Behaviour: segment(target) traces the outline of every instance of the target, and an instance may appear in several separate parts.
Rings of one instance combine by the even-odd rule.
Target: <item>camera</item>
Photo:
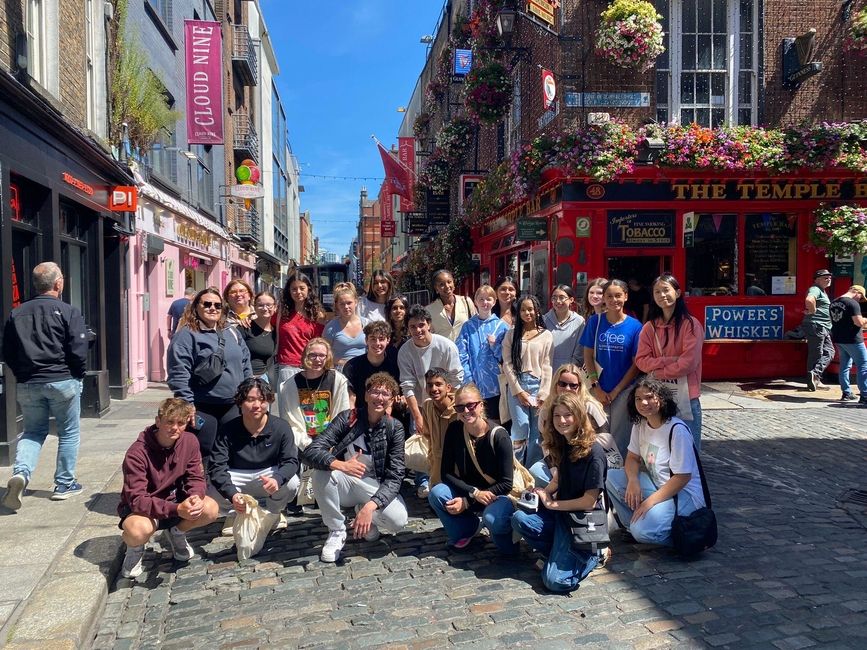
[[[524,510],[532,512],[538,512],[539,496],[535,492],[529,491],[525,491],[521,493],[516,505]]]

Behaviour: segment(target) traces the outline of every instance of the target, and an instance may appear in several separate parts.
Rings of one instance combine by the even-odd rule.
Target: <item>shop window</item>
[[[795,292],[795,274],[797,258],[797,216],[778,213],[763,213],[745,215],[744,269],[745,295],[774,295],[791,294]]]
[[[731,295],[737,293],[737,274],[738,254],[737,231],[737,214],[701,214],[697,216],[692,246],[686,248],[686,291],[688,295]]]
[[[756,122],[757,103],[756,82],[757,77],[756,36],[757,2],[753,0],[660,0],[656,5],[663,16],[663,24],[667,26],[664,37],[666,52],[657,59],[656,78],[657,121],[686,124],[695,123],[708,127],[736,124],[750,125]]]

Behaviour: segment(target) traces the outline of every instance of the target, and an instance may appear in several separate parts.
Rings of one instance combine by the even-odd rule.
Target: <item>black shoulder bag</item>
[[[192,378],[197,383],[201,385],[207,385],[216,381],[222,374],[225,368],[224,350],[225,344],[224,336],[222,330],[217,330],[218,342],[218,348],[210,355],[198,361],[192,371]]]
[[[571,537],[571,548],[576,551],[596,553],[601,549],[609,546],[610,542],[605,493],[604,487],[599,496],[603,501],[603,507],[587,511],[573,511],[564,513],[567,517],[567,524],[569,528]],[[584,482],[585,486],[590,463],[589,462],[585,472]]]
[[[714,546],[717,540],[718,533],[716,517],[712,509],[711,499],[707,483],[698,452],[693,444],[694,453],[700,476],[705,503],[705,507],[701,508],[686,516],[678,515],[678,497],[676,493],[673,497],[675,508],[671,532],[673,546],[676,552],[684,556],[691,556],[699,553]],[[670,454],[674,426],[673,424],[669,436],[669,452]]]

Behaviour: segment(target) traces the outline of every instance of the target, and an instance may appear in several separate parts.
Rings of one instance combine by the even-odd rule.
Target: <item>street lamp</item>
[[[508,43],[511,39],[514,29],[517,12],[513,9],[509,8],[503,8],[498,12],[496,20],[498,35]]]

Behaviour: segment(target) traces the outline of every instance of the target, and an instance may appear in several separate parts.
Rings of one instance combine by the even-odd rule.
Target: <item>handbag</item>
[[[688,376],[682,376],[671,379],[664,379],[653,376],[656,380],[669,385],[673,389],[679,417],[684,420],[692,420],[693,418],[689,394]],[[660,356],[664,356],[660,342],[657,335],[656,329],[651,325],[653,332],[656,345]]]
[[[610,545],[610,540],[608,528],[608,504],[603,490],[600,495],[602,506],[586,511],[572,511],[563,513],[567,518],[566,522],[570,533],[570,543],[572,550],[591,553],[595,553],[600,549]],[[589,462],[585,470],[584,484],[585,486],[590,467]]]
[[[425,436],[418,434],[414,434],[405,440],[405,467],[410,470],[417,472],[430,473],[429,450],[430,446],[429,439]]]
[[[671,534],[672,538],[672,544],[676,552],[684,556],[693,556],[715,545],[718,535],[718,528],[715,514],[712,509],[711,499],[705,476],[698,452],[693,445],[694,452],[700,476],[705,503],[705,507],[700,508],[692,513],[684,516],[678,514],[678,495],[674,494],[675,513],[672,522]],[[673,425],[669,435],[669,448],[670,450],[674,427]]]
[[[513,460],[513,485],[510,492],[507,496],[514,501],[520,498],[522,492],[533,489],[535,483],[534,479],[527,469],[512,454]],[[475,448],[466,431],[464,431],[464,440],[471,459],[476,469],[489,484],[492,485],[497,482],[482,470],[478,462],[475,452]],[[497,426],[491,430],[490,439],[491,448],[494,449],[495,437],[500,430],[506,435],[508,435],[503,427]]]
[[[217,331],[218,341],[218,347],[213,353],[198,361],[192,370],[191,379],[202,385],[210,384],[219,379],[225,368],[224,350],[225,346],[225,340],[222,330]]]

